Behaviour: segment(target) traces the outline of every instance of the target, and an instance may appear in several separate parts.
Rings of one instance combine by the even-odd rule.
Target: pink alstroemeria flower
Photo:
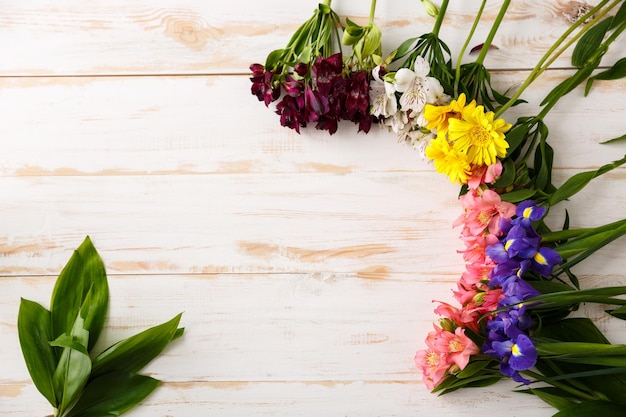
[[[441,381],[445,377],[449,367],[445,359],[445,355],[443,353],[435,351],[431,349],[425,349],[417,352],[414,359],[416,366],[422,370],[423,377],[422,378],[425,385],[429,390],[434,389]]]
[[[499,178],[502,173],[503,169],[501,161],[499,159],[493,164],[488,166],[484,165],[479,166],[473,165],[471,169],[472,174],[468,182],[468,187],[473,190],[475,190],[479,188],[481,184],[493,184]]]
[[[457,365],[461,370],[465,368],[469,362],[471,355],[479,353],[479,349],[474,342],[465,335],[465,329],[459,326],[454,333],[446,331],[442,331],[435,342],[435,345],[439,351],[446,352],[446,360],[449,365]]]
[[[464,225],[464,229],[463,233],[475,236],[479,236],[485,233],[493,234],[498,236],[500,231],[499,224],[502,218],[510,219],[515,214],[516,206],[511,203],[501,201],[500,195],[492,190],[486,190],[479,194],[477,190],[471,190],[460,198],[462,204],[464,208],[464,213],[454,222],[453,226]]]

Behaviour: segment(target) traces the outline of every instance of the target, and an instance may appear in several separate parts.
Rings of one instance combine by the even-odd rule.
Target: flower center
[[[482,126],[473,126],[469,132],[469,135],[471,138],[472,145],[483,147],[487,145],[491,141],[491,137],[488,131]]]
[[[513,344],[512,349],[511,347],[512,355],[517,357],[518,356],[522,355],[522,353],[517,344]]]
[[[464,350],[463,346],[458,340],[454,339],[449,342],[449,346],[448,346],[451,353],[462,351]]]
[[[428,351],[425,358],[427,363],[429,367],[434,368],[438,366],[439,362],[439,356],[436,352],[432,351]]]
[[[481,211],[478,216],[477,219],[482,225],[488,225],[491,220],[491,213],[490,213],[487,211]]]

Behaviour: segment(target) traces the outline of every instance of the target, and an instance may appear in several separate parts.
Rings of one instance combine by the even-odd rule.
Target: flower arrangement
[[[161,353],[169,343],[183,334],[185,328],[178,328],[182,313],[168,321],[116,343],[99,353],[95,351],[94,347],[103,329],[108,307],[109,291],[104,264],[88,236],[74,253],[57,279],[52,295],[49,310],[34,301],[21,299],[18,317],[18,331],[21,348],[30,375],[36,387],[54,409],[54,417],[119,416],[137,405],[158,387],[160,380],[139,373],[144,367]]]
[[[346,19],[346,26],[330,7],[330,0],[320,4],[312,19],[299,28],[285,50],[270,53],[265,65],[253,64],[252,93],[268,106],[273,100],[281,100],[276,107],[282,125],[298,130],[315,121],[316,128],[335,133],[338,120],[352,120],[366,134],[374,123],[394,133],[400,142],[410,142],[442,174],[460,186],[462,213],[453,225],[461,228],[460,236],[465,248],[461,251],[466,267],[453,292],[456,305],[439,302],[434,312],[441,317],[426,338],[426,348],[418,351],[414,361],[422,373],[425,386],[442,395],[466,387],[482,387],[508,377],[521,384],[520,391],[536,395],[559,411],[555,416],[580,416],[592,410],[620,416],[626,403],[626,345],[612,345],[591,321],[583,317],[573,318],[569,314],[585,302],[616,306],[606,312],[619,319],[626,319],[626,286],[582,289],[573,267],[626,232],[626,219],[594,228],[570,229],[568,215],[561,230],[552,230],[545,221],[552,207],[572,197],[595,178],[626,163],[626,156],[597,170],[577,173],[558,188],[551,182],[554,151],[547,141],[549,131],[543,119],[557,101],[585,81],[587,95],[596,79],[609,80],[626,77],[626,57],[593,76],[607,50],[626,27],[626,3],[621,0],[603,0],[576,19],[545,54],[511,97],[491,87],[491,75],[483,63],[511,1],[504,0],[484,43],[471,50],[480,52],[474,63],[460,64],[486,5],[483,1],[453,68],[450,49],[439,37],[449,0],[443,0],[439,10],[429,0],[421,0],[427,11],[437,19],[431,32],[407,40],[383,59],[380,47],[381,32],[374,24],[375,0],[373,0],[368,25],[361,27]],[[509,123],[504,117],[509,108],[522,102],[523,91],[562,54],[573,47],[572,64],[579,69],[546,95],[541,113]],[[330,47],[330,34],[343,30],[342,44],[353,46],[353,53],[347,58]]]

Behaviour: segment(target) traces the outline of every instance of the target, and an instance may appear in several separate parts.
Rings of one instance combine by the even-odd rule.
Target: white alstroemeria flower
[[[446,105],[450,102],[451,98],[449,95],[445,94],[443,87],[439,81],[439,80],[433,77],[426,77],[425,83],[427,99],[427,104],[440,105]]]
[[[409,120],[407,114],[402,111],[398,111],[393,115],[385,119],[383,124],[395,133],[398,134],[407,128]]]
[[[395,76],[394,85],[395,89],[402,94],[400,98],[400,104],[403,111],[409,111],[421,112],[427,102],[426,79],[430,69],[429,65],[423,57],[418,56],[415,62],[413,71],[407,68],[402,68],[397,71]]]
[[[384,81],[380,78],[379,73],[381,67],[377,66],[372,71],[372,80],[370,83],[370,102],[372,106],[370,113],[377,117],[382,116],[387,118],[397,113],[397,102],[395,96],[395,89],[392,83]]]
[[[411,144],[419,153],[420,156],[423,160],[428,161],[425,151],[426,147],[429,145],[430,141],[437,136],[431,132],[426,133],[419,129],[416,130],[413,130],[409,133]]]

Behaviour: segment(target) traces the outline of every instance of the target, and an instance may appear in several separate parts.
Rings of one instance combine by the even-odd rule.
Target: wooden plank
[[[285,413],[337,415],[385,415],[410,416],[416,412],[455,416],[463,406],[467,415],[499,416],[503,399],[524,405],[515,416],[538,416],[551,411],[535,397],[511,393],[516,384],[504,381],[497,386],[481,389],[480,401],[476,401],[476,390],[467,390],[441,398],[433,397],[422,385],[412,362],[413,351],[422,346],[424,337],[434,319],[430,298],[439,298],[450,289],[446,276],[433,276],[431,281],[406,281],[388,280],[366,282],[349,275],[289,274],[245,275],[224,274],[220,275],[186,276],[110,276],[111,305],[100,348],[164,320],[184,309],[182,325],[186,327],[185,335],[169,347],[165,354],[147,367],[145,373],[168,382],[131,415],[136,416],[158,413],[165,415],[228,413],[232,415],[281,415]],[[12,417],[47,413],[46,405],[30,382],[19,351],[15,326],[19,295],[45,303],[54,282],[48,277],[22,277],[3,281],[3,291],[0,295],[0,339],[7,341],[0,355],[4,371],[0,383],[0,411]],[[623,337],[623,321],[602,319],[604,329],[611,336]]]
[[[429,172],[412,173],[366,173],[346,175],[322,174],[229,175],[135,176],[75,177],[71,176],[0,178],[0,192],[8,198],[1,210],[6,229],[0,241],[0,273],[9,275],[57,273],[64,264],[72,251],[88,233],[100,248],[112,273],[285,272],[349,272],[367,275],[371,272],[406,272],[427,274],[436,271],[454,274],[461,270],[461,262],[453,253],[462,246],[451,224],[461,211],[456,199],[457,191],[446,179]],[[624,214],[609,209],[626,203],[623,181],[625,172],[621,170],[597,179],[591,187],[567,205],[573,227],[593,226],[619,220]],[[554,182],[561,183],[564,175],[572,175],[579,171],[561,170]],[[564,212],[554,207],[554,218],[559,225]],[[605,268],[601,262],[591,267]]]
[[[5,59],[0,64],[0,75],[24,76],[30,75],[159,74],[194,74],[245,73],[252,61],[263,61],[270,51],[284,47],[294,30],[310,16],[317,3],[313,0],[300,7],[291,7],[278,0],[259,2],[240,0],[221,2],[178,1],[175,6],[164,0],[127,2],[115,0],[103,4],[94,0],[88,0],[59,8],[57,4],[42,0],[24,2],[9,2],[3,5],[3,14],[0,20],[0,53]],[[494,43],[499,49],[490,53],[487,62],[489,68],[530,69],[568,26],[573,2],[514,0]],[[404,7],[399,3],[378,4],[377,23],[382,28],[385,53],[389,53],[404,40],[431,30],[434,20],[426,15],[420,4],[416,2]],[[442,30],[442,37],[453,51],[455,61],[478,8],[479,2],[452,2]],[[365,24],[370,5],[363,2],[336,2],[332,4],[338,13]],[[482,43],[498,11],[501,0],[487,4],[483,24],[479,25],[470,47]],[[626,52],[626,45],[617,45],[604,60],[609,66]],[[554,63],[556,67],[570,66],[568,53]]]
[[[278,116],[249,94],[250,83],[246,77],[153,77],[0,79],[0,112],[11,116],[0,119],[3,149],[0,155],[0,173],[4,176],[67,176],[229,174],[286,173],[328,173],[343,175],[364,172],[415,171],[432,172],[432,166],[425,164],[411,147],[397,143],[395,134],[375,128],[369,134],[357,133],[354,124],[344,122],[335,136],[315,130],[313,126],[303,130],[301,135],[280,126]],[[589,97],[584,98],[580,88],[567,95],[546,118],[550,131],[549,141],[555,150],[555,169],[566,168],[589,169],[600,166],[625,154],[623,144],[597,145],[603,141],[624,134],[624,124],[619,117],[626,112],[626,80],[610,82],[597,82]],[[518,117],[536,114],[541,110],[538,105],[548,90],[570,75],[572,71],[559,71],[545,74],[522,96],[529,102],[507,111],[507,119],[512,122]],[[528,72],[500,72],[493,75],[494,82],[504,89],[517,85],[527,76]]]
[[[503,404],[514,404],[515,417],[550,417],[555,411],[533,396],[513,393],[514,385],[504,383],[505,389],[481,388],[477,399],[478,390],[468,390],[443,397],[437,397],[427,392],[420,384],[391,381],[381,382],[358,381],[322,382],[243,382],[208,383],[196,382],[165,384],[137,408],[125,415],[131,417],[145,417],[157,415],[167,417],[179,416],[252,417],[294,416],[311,417],[379,416],[410,417],[420,415],[450,417],[467,416],[498,417],[502,415]],[[6,417],[31,417],[35,415],[43,416],[50,412],[43,399],[36,396],[33,386],[16,383],[11,385],[0,385],[0,395],[6,393],[0,408]]]

